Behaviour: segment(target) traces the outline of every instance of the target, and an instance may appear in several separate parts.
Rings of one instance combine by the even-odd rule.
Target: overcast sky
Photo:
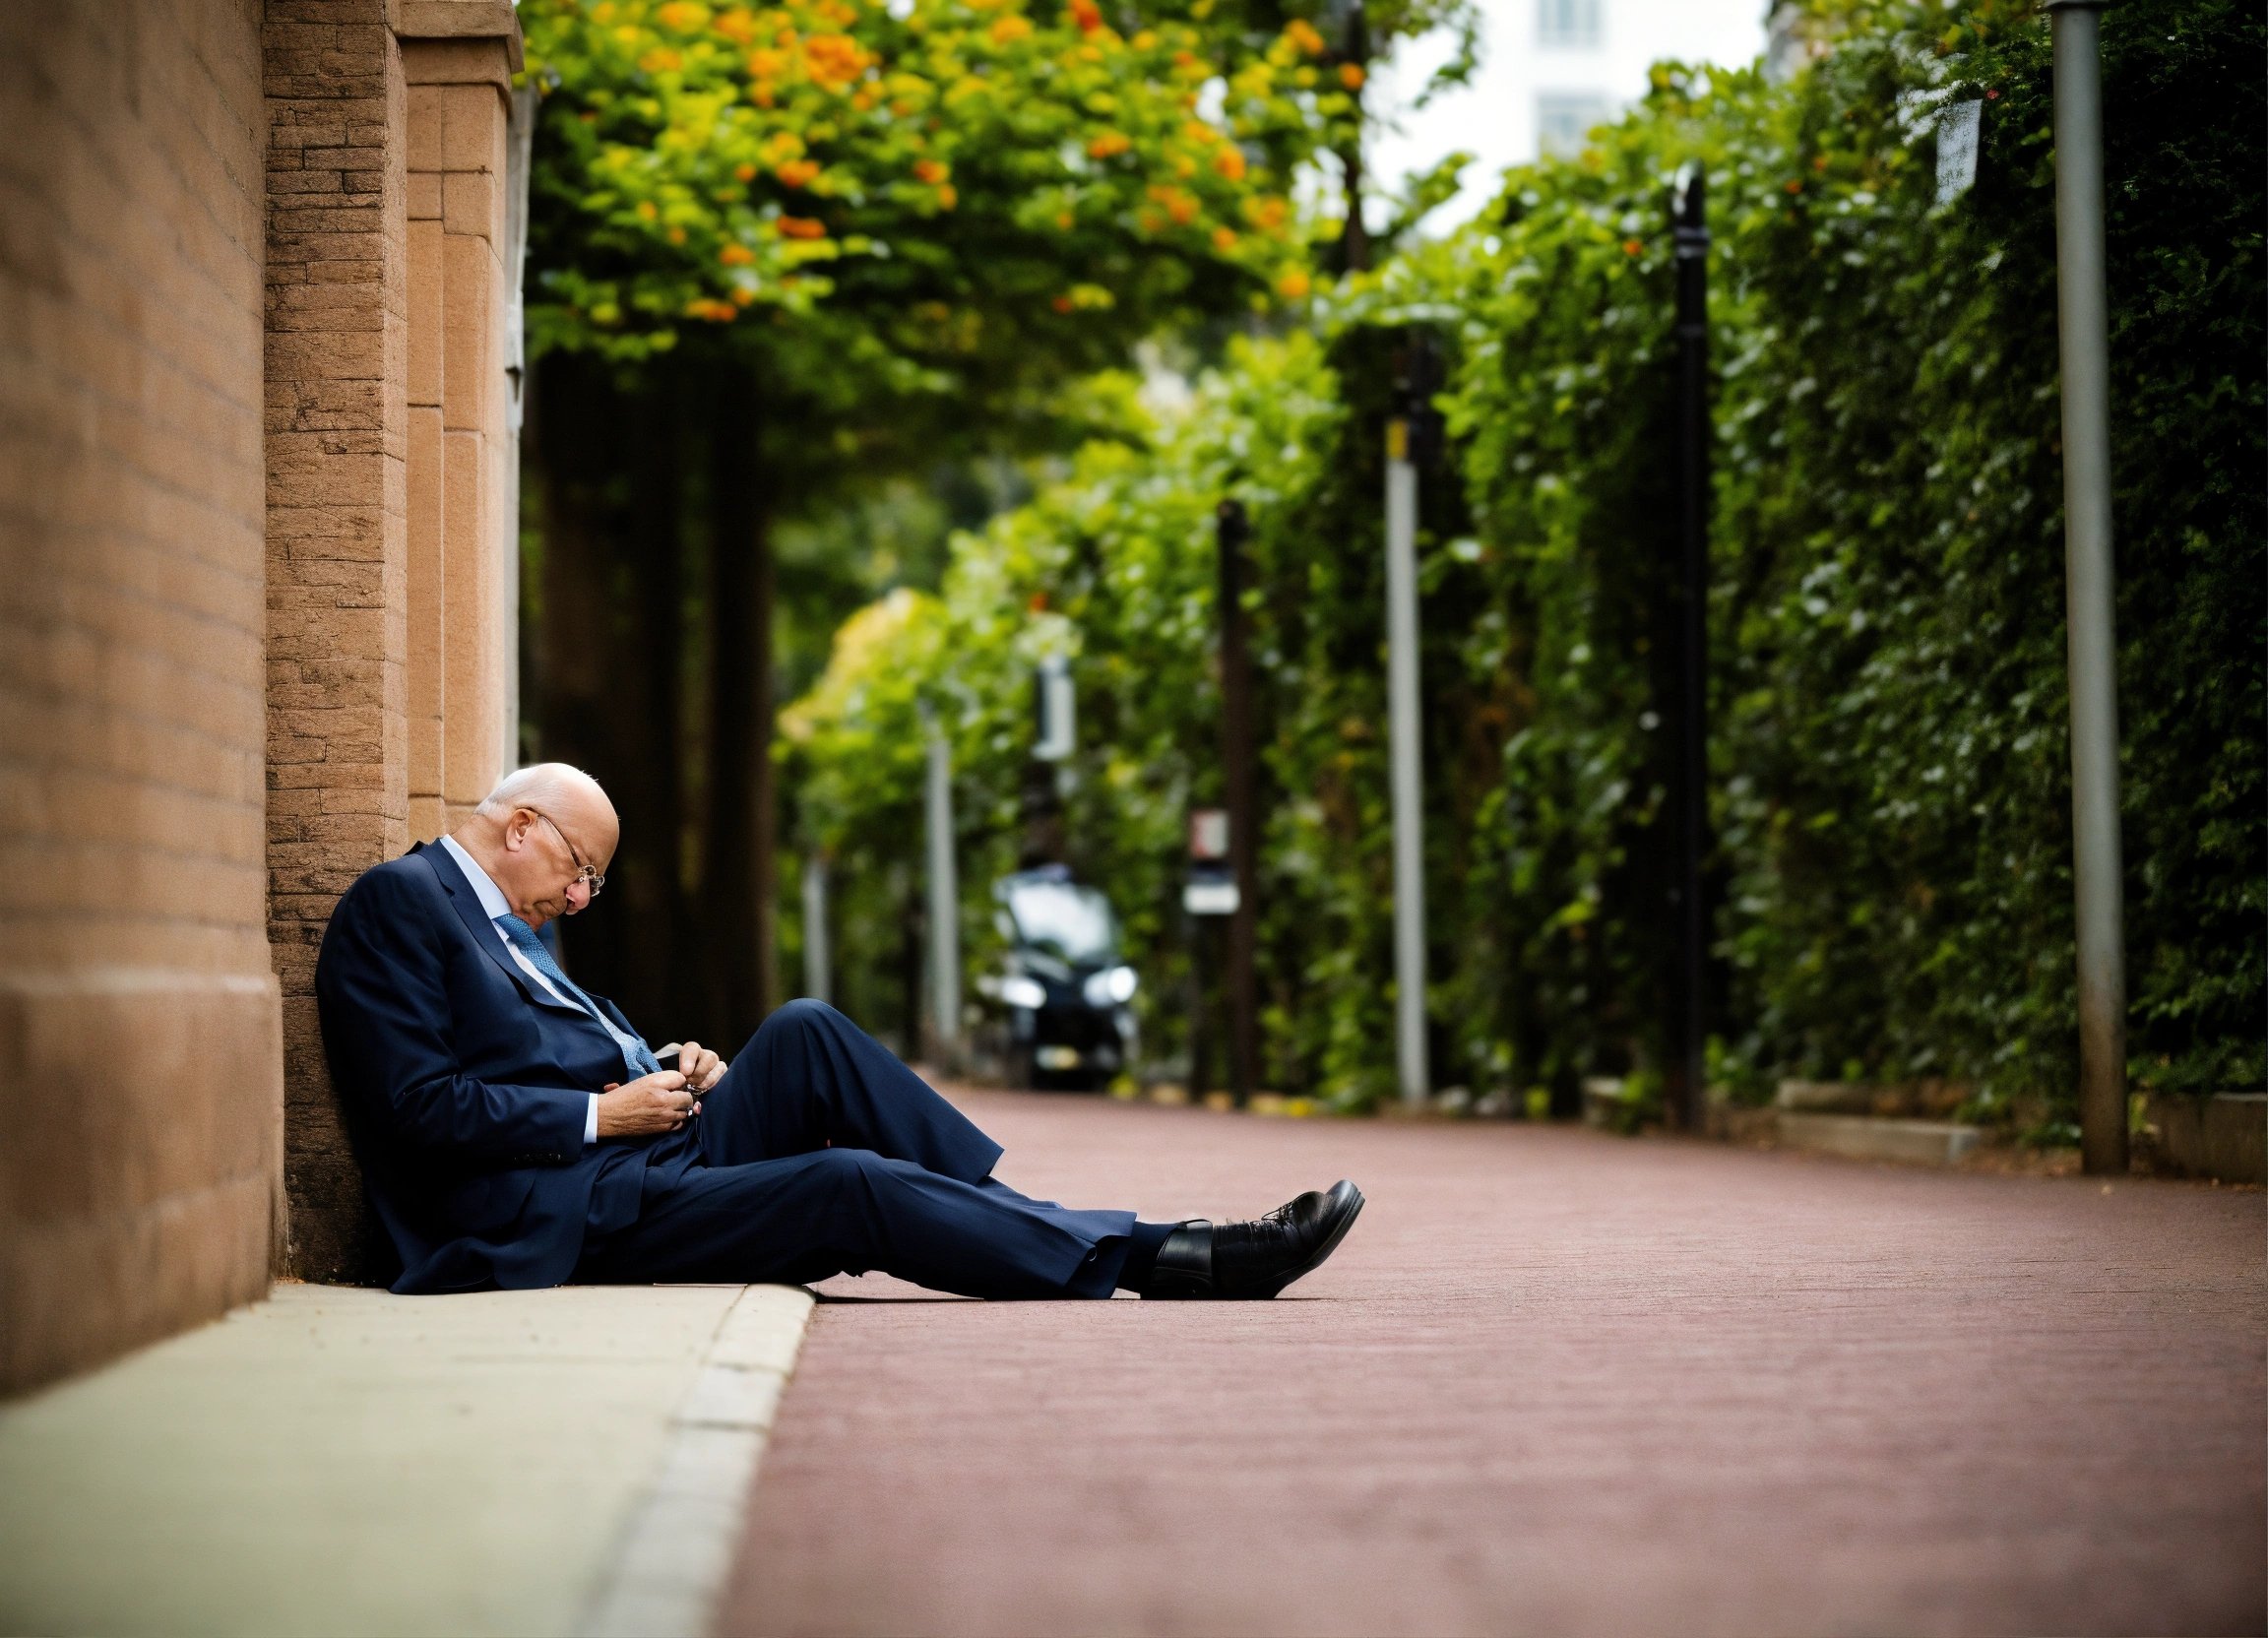
[[[1765,0],[1597,0],[1599,43],[1587,49],[1549,49],[1539,41],[1538,0],[1477,0],[1482,17],[1481,65],[1471,87],[1449,94],[1422,111],[1400,115],[1405,133],[1374,136],[1369,157],[1370,171],[1390,187],[1459,148],[1476,153],[1480,160],[1465,169],[1461,196],[1427,220],[1428,231],[1442,231],[1474,214],[1493,195],[1501,167],[1536,158],[1539,93],[1591,92],[1617,105],[1643,94],[1648,64],[1663,57],[1745,66],[1763,50]],[[1411,43],[1399,61],[1382,67],[1373,81],[1380,109],[1403,108],[1450,53],[1446,41],[1427,39]]]

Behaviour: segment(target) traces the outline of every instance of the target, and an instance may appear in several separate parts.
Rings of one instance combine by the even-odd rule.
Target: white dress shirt
[[[563,996],[514,943],[508,933],[495,923],[498,917],[514,914],[511,906],[475,858],[452,837],[444,836],[440,843],[472,886],[483,914],[517,966],[544,992],[562,1004],[582,1010],[582,1003]],[[583,1139],[587,1146],[597,1143],[599,1094],[590,1094]]]

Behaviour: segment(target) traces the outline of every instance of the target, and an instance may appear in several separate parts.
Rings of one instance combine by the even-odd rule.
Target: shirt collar
[[[477,897],[484,915],[493,923],[497,917],[514,914],[507,900],[485,871],[468,850],[451,836],[443,836],[441,844],[466,876]]]

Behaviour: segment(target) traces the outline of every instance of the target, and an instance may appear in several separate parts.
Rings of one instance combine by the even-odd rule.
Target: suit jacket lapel
[[[412,852],[432,870],[473,942],[535,1004],[560,1010],[589,1021],[592,1014],[580,1004],[556,998],[533,981],[511,957],[496,927],[484,918],[476,893],[445,849],[418,844]]]

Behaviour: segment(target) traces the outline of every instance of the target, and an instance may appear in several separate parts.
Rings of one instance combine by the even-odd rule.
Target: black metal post
[[[1672,1116],[1696,1134],[1706,1128],[1707,1094],[1705,1054],[1708,920],[1703,882],[1708,828],[1707,711],[1707,637],[1709,453],[1706,259],[1708,247],[1704,176],[1698,163],[1681,168],[1672,194],[1671,211],[1677,288],[1677,335],[1679,357],[1680,624],[1679,867],[1677,882],[1680,945],[1676,1055],[1670,1088]]]
[[[1228,1063],[1230,1092],[1240,1106],[1257,1087],[1258,1028],[1256,970],[1257,848],[1256,749],[1246,614],[1241,601],[1245,579],[1244,548],[1250,526],[1242,504],[1229,498],[1219,503],[1217,522],[1224,779],[1228,827],[1228,857],[1237,893],[1237,905],[1227,921],[1224,983],[1228,1021]]]

